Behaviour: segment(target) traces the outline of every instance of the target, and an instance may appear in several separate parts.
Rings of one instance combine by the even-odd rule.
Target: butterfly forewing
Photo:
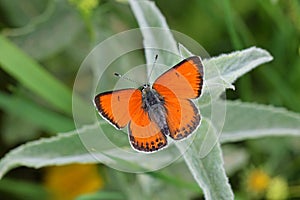
[[[172,68],[163,74],[154,82],[153,87],[156,91],[163,91],[165,88],[160,87],[163,86],[169,89],[176,94],[177,98],[186,98],[184,99],[192,98],[198,98],[201,93],[203,82],[203,66],[201,61],[198,56],[194,56],[184,60],[176,65]]]
[[[106,119],[110,122],[117,128],[119,129],[124,127],[128,124],[131,119],[129,111],[129,102],[131,98],[139,98],[138,93],[136,93],[136,91],[140,92],[139,90],[135,89],[122,89],[124,90],[119,90],[108,92],[102,93],[98,95],[94,98],[94,103],[99,113]]]

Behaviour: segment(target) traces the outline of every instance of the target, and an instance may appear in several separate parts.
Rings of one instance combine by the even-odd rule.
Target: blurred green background
[[[197,41],[213,56],[238,50],[253,46],[261,47],[269,51],[274,58],[272,62],[259,67],[241,78],[235,83],[236,91],[227,91],[227,98],[273,105],[284,107],[291,111],[300,112],[300,0],[213,0],[209,1],[201,0],[175,0],[171,1],[161,0],[154,1],[165,16],[170,28],[186,34]],[[77,72],[81,63],[89,51],[98,43],[116,33],[137,27],[137,23],[126,1],[100,0],[71,0],[67,1],[35,0],[0,0],[0,29],[2,37],[6,37],[23,51],[43,66],[43,68],[71,89]],[[0,67],[0,151],[1,157],[11,149],[27,141],[50,136],[60,132],[70,131],[73,127],[72,120],[70,113],[59,110],[51,106],[43,99],[23,85],[21,81],[12,76]],[[300,140],[296,138],[266,138],[227,145],[231,148],[240,147],[246,150],[247,157],[244,161],[243,165],[230,174],[230,181],[237,197],[243,199],[250,195],[249,199],[260,199],[265,189],[254,185],[251,189],[251,174],[258,172],[258,177],[262,178],[267,183],[274,177],[280,177],[282,182],[287,185],[290,193],[290,198],[300,198]],[[45,200],[48,193],[43,189],[50,190],[54,187],[50,179],[54,177],[57,169],[50,168],[37,170],[25,168],[19,168],[10,172],[0,183],[0,199],[26,199],[45,194]],[[83,192],[93,192],[99,189],[108,189],[114,191],[121,191],[118,184],[111,182],[116,173],[130,179],[134,176],[112,171],[104,166],[98,166],[95,170],[91,165],[89,171],[97,178],[86,181],[96,183]],[[15,98],[21,99],[35,111],[57,116],[66,120],[69,124],[55,125],[37,122],[32,116],[35,112],[29,110],[21,115],[16,112],[16,108],[22,109],[16,101],[7,104],[8,100]],[[191,190],[191,199],[201,199],[201,193]],[[76,169],[83,166],[73,166],[75,174],[85,170]],[[73,198],[81,192],[70,197],[63,197],[62,199]],[[168,184],[173,180],[162,179]],[[116,195],[115,199],[121,199],[124,197]],[[6,50],[0,47],[0,54]],[[51,197],[56,200],[60,197]]]

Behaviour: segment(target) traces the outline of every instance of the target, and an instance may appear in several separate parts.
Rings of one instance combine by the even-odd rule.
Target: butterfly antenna
[[[137,84],[138,85],[144,85],[142,83],[138,82],[127,77],[116,72],[114,72],[114,74],[115,76],[123,79]]]
[[[156,63],[158,59],[158,54],[156,54],[152,67],[150,73],[148,77],[147,83],[150,84],[150,78],[152,74]]]

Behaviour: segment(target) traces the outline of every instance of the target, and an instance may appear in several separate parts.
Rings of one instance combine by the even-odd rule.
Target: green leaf
[[[173,185],[177,187],[178,188],[186,188],[198,193],[202,191],[201,190],[196,183],[191,183],[187,181],[183,180],[176,176],[168,175],[165,174],[160,172],[148,172],[147,175],[149,175],[153,177],[154,178],[159,179],[163,181],[164,185],[167,185],[164,183],[167,183],[169,185]],[[182,175],[182,172],[181,173]]]
[[[224,54],[219,56],[204,60],[203,62],[205,67],[205,80],[207,89],[204,92],[202,101],[204,105],[207,100],[210,96],[214,100],[220,97],[220,96],[224,91],[226,89],[234,89],[233,83],[237,80],[236,79],[258,66],[264,63],[271,61],[273,58],[267,51],[260,48],[255,47],[251,47],[245,50],[237,51],[233,52],[229,54]]]
[[[42,107],[31,101],[30,101],[23,97],[8,95],[0,92],[0,108],[5,111],[27,120],[43,128],[52,132],[70,131],[70,130],[74,129],[74,125],[73,121],[69,118],[57,113],[50,110]]]
[[[203,191],[206,199],[222,199],[226,200],[229,199],[233,199],[233,193],[229,184],[228,179],[225,174],[224,165],[221,148],[219,143],[216,143],[208,155],[204,158],[200,159],[199,154],[199,146],[204,140],[205,134],[212,124],[206,119],[202,119],[201,125],[198,129],[195,137],[192,143],[185,153],[186,145],[190,144],[186,141],[190,139],[190,138],[180,142],[177,146],[182,151],[184,159],[187,165],[195,179]],[[211,132],[207,134],[212,134]]]
[[[174,65],[174,60],[179,58],[172,54],[174,53],[179,56],[179,52],[177,48],[177,45],[170,30],[169,31],[168,26],[164,17],[159,10],[155,5],[154,2],[149,1],[145,1],[129,0],[130,5],[138,23],[144,39],[143,43],[145,50],[146,59],[147,63],[151,66],[154,61],[155,56],[159,54],[158,62],[159,62],[167,66],[171,66]],[[153,81],[160,73],[157,69],[152,71]],[[152,68],[147,67],[148,73],[149,75]]]
[[[70,115],[72,114],[72,96],[71,90],[64,85],[58,80],[50,74],[41,66],[34,60],[27,55],[21,50],[8,40],[4,37],[0,35],[0,67],[17,80],[25,87],[44,98],[47,101],[56,108]]]
[[[147,174],[137,174],[136,177],[137,179],[134,185],[131,185],[131,187],[129,191],[138,191],[133,193],[135,194],[133,195],[131,194],[127,195],[131,198],[128,199],[136,199],[138,200],[140,198],[134,198],[134,196],[137,193],[145,199],[151,200],[154,199],[170,199],[175,200],[190,199],[193,197],[191,196],[201,195],[201,191],[197,184],[195,184],[197,190],[192,192],[185,189],[187,185],[183,186],[184,185],[178,186],[180,185],[174,186],[172,185],[171,180],[168,180],[167,184],[156,177],[152,177]],[[177,181],[175,175],[173,179],[176,183]],[[186,166],[184,166],[184,170],[186,170]],[[197,192],[196,194],[194,193]]]
[[[249,163],[249,153],[246,148],[237,147],[236,145],[232,144],[227,144],[229,145],[222,146],[223,156],[225,170],[228,175],[232,175],[236,173],[237,171],[242,169],[244,167]]]
[[[13,179],[4,179],[0,181],[0,192],[3,193],[11,194],[11,196],[17,197],[17,199],[23,200],[21,199],[27,200],[25,199],[37,200],[41,199],[42,196],[47,196],[48,194],[46,190],[43,186],[37,184],[31,183],[27,181],[26,182],[24,181]]]
[[[243,103],[239,101],[226,101],[227,106],[226,110],[227,110],[226,118],[221,138],[221,143],[240,141],[248,139],[252,139],[264,137],[269,136],[300,136],[300,114],[294,113],[285,109],[281,108],[276,108],[272,106],[261,105],[254,103]]]
[[[209,71],[211,65],[215,65],[219,72],[221,76],[225,81],[232,84],[235,80],[256,67],[264,63],[271,61],[273,58],[267,51],[260,48],[255,47],[251,47],[244,50],[238,51],[228,54],[224,54],[204,61],[204,65],[206,66],[206,74],[205,74],[207,81],[211,81],[213,82],[215,78],[219,78],[216,73]]]
[[[88,194],[82,195],[76,198],[76,200],[123,200],[125,198],[123,194],[116,192],[104,191],[100,191],[102,192],[98,192],[93,194]]]
[[[6,173],[10,170],[19,166],[24,166],[36,168],[53,165],[61,165],[71,163],[95,163],[97,162],[93,156],[84,148],[78,135],[76,131],[63,134],[50,138],[46,138],[27,143],[20,146],[12,150],[8,153],[0,161],[0,179]]]
[[[153,154],[141,154],[134,151],[130,146],[128,142],[128,136],[125,134],[118,134],[114,132],[110,132],[110,137],[117,137],[116,139],[121,140],[125,138],[127,142],[117,147],[113,144],[112,138],[108,138],[108,135],[100,135],[98,124],[95,124],[78,129],[74,131],[62,134],[49,138],[45,138],[24,144],[7,153],[0,161],[0,178],[10,170],[19,166],[24,166],[38,168],[54,165],[63,165],[73,163],[102,163],[111,166],[116,166],[121,170],[128,171],[129,168],[133,171],[147,171],[157,169],[157,165],[168,163],[173,159],[171,154],[161,152],[160,156],[156,156]],[[106,130],[115,129],[103,121],[104,126],[107,126]],[[88,140],[88,146],[83,145]],[[128,151],[121,151],[117,148],[120,148]],[[101,139],[102,140],[98,140],[99,134]],[[124,168],[120,168],[121,165]]]

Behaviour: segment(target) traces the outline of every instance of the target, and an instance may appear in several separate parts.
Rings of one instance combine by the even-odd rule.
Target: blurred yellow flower
[[[52,195],[51,199],[56,200],[72,200],[76,197],[82,194],[95,192],[103,186],[103,182],[98,172],[97,165],[91,164],[70,164],[72,165],[58,166],[50,167],[46,168],[46,171],[44,179],[44,185],[49,191]]]
[[[250,192],[257,193],[261,193],[265,191],[268,187],[269,186],[270,178],[268,174],[264,171],[261,169],[255,169],[251,171],[250,171],[246,179],[247,190]]]
[[[283,200],[288,198],[288,185],[285,179],[284,179],[280,177],[274,177],[270,182],[267,192],[266,196],[268,200]]]

